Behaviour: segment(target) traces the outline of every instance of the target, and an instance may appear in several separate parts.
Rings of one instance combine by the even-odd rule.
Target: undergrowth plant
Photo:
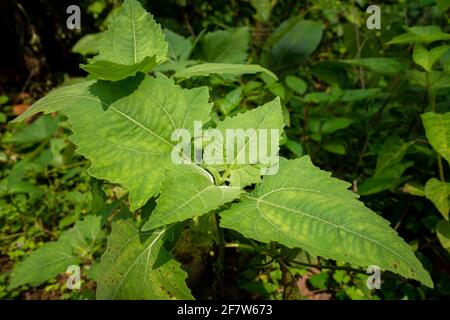
[[[232,129],[277,130],[281,133],[286,123],[279,98],[246,112],[217,121],[211,121],[212,107],[208,87],[183,88],[186,79],[217,74],[227,78],[247,74],[263,73],[265,78],[278,79],[273,73],[258,65],[217,62],[202,63],[175,55],[177,49],[169,45],[165,38],[174,36],[163,32],[161,28],[136,0],[126,0],[100,41],[98,55],[80,67],[89,73],[86,80],[56,89],[40,100],[14,121],[19,122],[40,112],[49,113],[60,111],[66,115],[72,131],[71,141],[77,146],[77,152],[89,160],[94,202],[92,213],[79,221],[56,241],[48,243],[33,253],[15,269],[10,288],[28,284],[36,286],[90,257],[94,248],[107,236],[107,247],[99,262],[82,271],[97,284],[96,295],[98,299],[192,299],[193,295],[186,281],[188,274],[172,253],[183,242],[184,226],[188,223],[199,223],[206,216],[214,222],[208,235],[217,241],[218,250],[215,276],[222,278],[225,249],[225,230],[230,229],[254,246],[261,255],[266,255],[279,262],[280,268],[285,269],[287,264],[278,253],[285,248],[300,248],[309,254],[359,267],[376,266],[433,287],[432,280],[409,246],[385,220],[365,206],[349,188],[350,184],[333,177],[313,164],[308,156],[292,159],[279,158],[278,172],[272,175],[262,175],[268,165],[262,162],[243,164],[236,161],[239,154],[249,155],[248,136],[245,145],[233,144],[233,162],[217,165],[198,162],[184,153],[185,163],[179,164],[172,162],[172,153],[177,144],[172,135],[176,130],[185,129],[195,138],[194,122],[200,122],[205,130],[214,128],[222,132]],[[101,186],[105,183],[119,185],[128,190],[129,208],[122,205],[122,198],[108,203]],[[446,130],[449,122],[447,115],[425,114],[424,121],[447,121]],[[436,150],[448,161],[448,150]],[[278,134],[276,146],[284,138],[284,134]],[[431,144],[435,136],[427,130]],[[417,47],[417,56],[426,49]],[[291,78],[291,86],[296,87],[295,78]],[[427,57],[427,66],[433,63]],[[110,216],[119,208],[120,213]]]

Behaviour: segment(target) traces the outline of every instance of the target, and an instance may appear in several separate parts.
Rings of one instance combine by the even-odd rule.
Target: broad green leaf
[[[226,95],[223,99],[216,101],[220,110],[224,115],[228,115],[231,112],[236,108],[238,107],[242,99],[242,87],[239,87],[235,89],[226,94]]]
[[[257,108],[237,115],[233,117],[228,117],[217,124],[217,128],[221,131],[223,137],[220,137],[214,142],[221,146],[233,145],[233,148],[226,148],[223,153],[225,158],[230,159],[226,164],[219,164],[214,166],[219,171],[224,171],[223,175],[228,178],[232,187],[244,187],[260,181],[262,168],[269,168],[270,164],[262,164],[259,156],[255,164],[250,164],[250,153],[256,152],[260,153],[261,146],[260,129],[266,129],[267,146],[267,153],[265,156],[269,158],[272,153],[276,158],[272,164],[276,167],[278,158],[278,149],[272,150],[272,134],[271,129],[279,130],[276,139],[279,140],[284,126],[283,115],[281,110],[280,99],[276,99]],[[229,142],[226,135],[227,129],[238,129],[242,132],[235,131],[238,137],[230,137]],[[258,150],[251,150],[251,140],[256,140],[258,144]],[[245,159],[245,164],[240,163],[241,159]],[[241,137],[243,143],[238,143]]]
[[[381,175],[387,170],[394,165],[401,162],[412,143],[411,142],[407,143],[403,142],[398,136],[392,136],[387,139],[378,153],[378,157],[375,172],[375,176]]]
[[[443,248],[449,252],[450,254],[450,224],[449,222],[444,220],[440,220],[437,224],[436,229],[436,233],[439,240]]]
[[[439,26],[432,25],[430,26],[416,26],[408,28],[407,32],[403,34],[396,37],[387,43],[390,44],[401,44],[422,43],[426,43],[424,44],[431,43],[437,41],[450,40],[450,34],[442,32]]]
[[[323,26],[320,21],[302,20],[301,17],[296,17],[283,22],[273,33],[268,41],[269,59],[272,70],[284,69],[285,68],[294,67],[304,62],[314,51],[318,46],[322,38]]]
[[[436,2],[437,6],[441,13],[445,13],[450,7],[450,0],[436,0]]]
[[[93,80],[80,82],[72,85],[63,86],[53,90],[47,95],[36,102],[22,114],[12,121],[12,123],[19,122],[31,116],[41,112],[46,114],[58,111],[68,107],[82,105],[88,103],[94,99],[96,99],[89,94],[89,87],[96,82]]]
[[[125,0],[119,13],[113,18],[99,44],[99,54],[89,61],[89,64],[81,67],[91,73],[96,78],[116,81],[134,75],[137,71],[146,72],[150,70],[156,65],[162,63],[167,57],[168,46],[161,28],[154,20],[151,14],[147,13],[137,0]]]
[[[345,155],[346,151],[345,145],[339,142],[331,141],[333,142],[331,142],[324,144],[323,148],[329,152],[340,155]]]
[[[103,221],[102,217],[99,215],[90,215],[81,220],[76,222],[75,226],[69,230],[63,233],[60,240],[65,242],[70,243],[75,253],[84,256],[92,252],[93,247],[98,240],[102,239],[104,235],[102,231]]]
[[[239,187],[216,186],[211,175],[206,171],[198,166],[190,165],[181,165],[176,171],[170,172],[163,181],[161,191],[161,195],[157,200],[157,205],[150,217],[143,227],[143,231],[151,230],[162,226],[204,214],[238,198],[243,191]]]
[[[276,241],[291,248],[299,247],[314,255],[349,263],[359,266],[377,265],[383,270],[388,270],[409,278],[417,279],[429,287],[433,287],[433,283],[429,275],[415,256],[409,245],[402,240],[393,229],[389,227],[389,223],[369,209],[356,199],[357,195],[348,190],[349,183],[330,177],[330,173],[320,170],[312,164],[308,156],[293,160],[280,160],[280,169],[277,175],[264,177],[263,181],[249,196],[244,196],[241,203],[233,204],[231,208],[221,213],[221,225],[226,228],[234,229],[247,237],[263,242]]]
[[[192,296],[185,282],[187,275],[181,268],[179,263],[174,260],[172,256],[163,246],[167,229],[157,230],[152,233],[141,233],[131,219],[113,221],[111,234],[109,237],[106,251],[101,258],[96,274],[101,277],[97,280],[97,298],[102,300],[119,299],[192,299]]]
[[[415,47],[413,54],[413,58],[414,62],[424,68],[427,72],[431,71],[433,66],[441,57],[445,53],[449,50],[450,46],[440,46],[433,49],[429,51],[423,46],[418,43]]]
[[[105,34],[102,32],[100,33],[92,34],[88,34],[79,39],[72,49],[72,52],[81,54],[83,56],[91,54],[97,54],[99,50],[99,43]]]
[[[372,57],[374,58],[364,58],[344,60],[340,60],[340,62],[350,65],[355,66],[363,67],[375,72],[383,74],[395,74],[403,71],[407,69],[409,65],[408,61],[403,59],[395,58]]]
[[[147,57],[139,63],[129,65],[121,64],[105,60],[98,60],[93,61],[89,64],[80,66],[81,68],[89,73],[97,79],[115,81],[121,80],[134,75],[139,72],[145,73],[150,70],[157,66],[157,63],[154,56],[150,57]]]
[[[438,210],[444,217],[447,221],[449,219],[450,201],[449,203],[450,191],[450,183],[441,182],[435,178],[431,178],[433,179],[428,180],[425,186],[425,194],[426,198],[430,200],[435,205]]]
[[[300,157],[304,155],[303,148],[301,144],[295,141],[291,140],[287,140],[285,144],[285,147],[289,149],[292,152],[298,157]]]
[[[408,70],[407,75],[409,81],[411,85],[417,85],[426,88],[429,86],[434,90],[442,88],[450,88],[450,74],[443,72],[435,70],[431,70],[430,72],[425,72],[417,70]]]
[[[246,27],[215,31],[206,33],[201,39],[199,43],[199,58],[204,61],[212,63],[241,64],[246,62],[250,36],[249,29]]]
[[[99,54],[96,59],[101,60],[105,60],[121,64],[129,65],[138,63],[148,57],[156,56],[156,62],[159,63],[165,60],[167,55],[168,46],[161,28],[154,20],[151,14],[147,12],[137,0],[125,0],[119,13],[113,19],[109,25],[104,37],[100,43],[99,50]]]
[[[241,75],[244,74],[253,74],[262,72],[268,75],[276,80],[278,79],[276,75],[270,71],[258,65],[248,64],[236,64],[214,63],[205,63],[186,68],[176,72],[174,76],[176,78],[189,78],[195,76],[207,76],[211,74]]]
[[[450,163],[450,113],[439,114],[432,112],[427,112],[421,116],[426,133],[426,137],[435,150],[445,159]]]
[[[42,247],[35,251],[15,268],[13,277],[9,286],[8,291],[21,285],[28,284],[35,286],[37,286],[49,279],[54,277],[60,273],[65,272],[68,266],[72,265],[76,265],[79,263],[79,259],[72,254],[72,247],[68,242],[62,241],[45,243]]]
[[[2,142],[15,143],[22,144],[39,142],[48,139],[56,132],[58,128],[58,124],[60,121],[60,117],[42,116],[30,125],[25,127],[22,129],[13,133],[12,135],[3,139]]]
[[[186,61],[189,57],[193,48],[193,44],[191,38],[186,38],[168,29],[164,29],[165,37],[168,43],[168,57],[170,61],[175,62],[179,62]]]
[[[76,108],[69,108],[65,110],[74,133],[71,139],[78,148],[77,152],[89,159],[92,163],[89,172],[94,177],[120,184],[129,191],[131,210],[136,210],[145,204],[149,198],[158,194],[160,187],[160,180],[165,176],[165,170],[174,165],[171,159],[171,152],[176,143],[171,140],[173,132],[179,129],[186,129],[193,133],[194,121],[207,122],[211,109],[207,87],[202,87],[189,90],[183,89],[164,76],[159,74],[155,77],[146,77],[142,79],[129,79],[114,84],[121,83],[120,89],[125,90],[125,86],[136,89],[126,96],[111,100],[111,83],[105,82],[100,82],[91,88],[101,103],[81,105]]]
[[[373,176],[361,183],[358,189],[358,193],[362,195],[367,195],[377,193],[385,190],[394,188],[404,181],[402,177],[403,173],[414,163],[410,162],[402,162],[405,155],[411,144],[403,142],[398,136],[392,136],[387,139],[379,151],[375,171]]]
[[[353,120],[349,118],[339,117],[341,118],[332,118],[324,122],[321,128],[321,133],[325,134],[329,134],[339,130],[344,129],[350,126],[353,122]]]
[[[289,75],[288,75],[285,80],[287,86],[291,89],[296,93],[300,95],[302,95],[306,92],[307,86],[306,82],[300,78],[295,76]]]

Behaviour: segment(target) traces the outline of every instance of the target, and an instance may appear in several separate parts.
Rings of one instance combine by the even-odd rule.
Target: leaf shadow
[[[99,80],[95,83],[89,87],[89,91],[102,102],[103,109],[106,111],[113,103],[119,100],[128,96],[138,89],[138,88],[146,76],[142,73],[139,73],[135,76],[131,77],[118,81],[113,81]]]

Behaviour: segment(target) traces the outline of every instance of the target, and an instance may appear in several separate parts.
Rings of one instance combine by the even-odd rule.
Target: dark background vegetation
[[[398,136],[404,141],[419,141],[404,158],[414,163],[404,172],[402,182],[382,192],[361,197],[367,206],[383,216],[415,250],[418,256],[432,275],[436,288],[432,290],[390,274],[385,275],[382,291],[367,293],[364,288],[364,280],[353,273],[340,270],[306,270],[296,283],[304,290],[294,298],[337,299],[430,299],[450,297],[450,254],[442,248],[435,234],[435,226],[441,215],[427,199],[402,192],[403,184],[411,181],[423,184],[431,177],[436,176],[436,164],[429,145],[419,143],[425,137],[419,116],[427,108],[425,91],[408,85],[401,73],[382,80],[379,76],[365,74],[363,87],[378,86],[384,93],[396,90],[391,97],[382,96],[350,106],[342,102],[336,102],[343,109],[338,112],[356,120],[352,126],[335,134],[347,145],[346,155],[339,155],[326,151],[320,142],[311,140],[305,118],[305,107],[295,102],[287,103],[291,124],[286,131],[290,138],[301,143],[304,154],[310,154],[317,165],[356,185],[372,175],[377,161],[377,153],[387,138],[393,135]],[[360,70],[344,71],[335,68],[332,81],[321,71],[328,66],[316,63],[356,57],[389,56],[411,56],[411,46],[385,46],[386,42],[402,32],[405,25],[438,25],[448,33],[448,14],[438,13],[433,1],[379,1],[383,11],[382,30],[368,31],[364,25],[355,26],[351,20],[351,7],[358,11],[360,16],[365,16],[365,8],[373,2],[362,1],[317,0],[301,1],[278,0],[268,21],[255,20],[255,9],[249,1],[227,0],[208,1],[196,0],[141,1],[162,25],[184,36],[198,36],[203,30],[210,31],[239,26],[249,26],[252,34],[248,60],[258,64],[265,41],[276,27],[291,16],[302,15],[309,19],[323,21],[324,33],[319,48],[293,72],[308,83],[308,93],[325,92],[333,86],[350,89],[361,88]],[[1,0],[0,5],[0,32],[3,44],[0,62],[0,96],[7,96],[8,102],[0,105],[1,111],[10,120],[47,92],[69,78],[86,76],[77,66],[85,61],[85,57],[71,51],[75,43],[84,35],[105,29],[104,21],[110,11],[121,3],[117,0],[75,1],[82,9],[82,29],[71,31],[66,28],[66,8],[75,2],[70,0]],[[42,188],[46,196],[34,199],[30,194],[4,195],[0,199],[0,298],[52,299],[93,298],[94,283],[87,283],[80,292],[72,292],[64,288],[64,278],[56,279],[37,288],[25,287],[10,291],[6,290],[9,274],[15,264],[44,242],[57,238],[60,231],[68,228],[79,217],[86,213],[90,205],[89,178],[85,171],[88,163],[74,155],[72,147],[66,147],[63,157],[71,160],[71,164],[58,168],[49,167],[45,174],[27,173],[26,180]],[[281,298],[281,273],[267,268],[257,275],[261,281],[255,281],[252,286],[239,286],[243,276],[255,277],[254,271],[245,269],[252,257],[248,255],[234,255],[231,250],[227,257],[228,268],[221,288],[208,289],[200,286],[193,290],[194,295],[201,297],[256,298]],[[36,146],[17,146],[5,144],[2,148],[1,171],[0,178],[5,178],[17,161],[36,151]],[[190,280],[198,284],[202,278],[207,284],[209,260],[203,261],[204,266],[186,252],[185,261],[200,272]],[[443,112],[450,110],[449,92],[447,88],[438,95],[438,111]],[[5,135],[9,129],[4,120],[0,125],[0,134]],[[330,118],[336,111],[332,105],[328,105],[321,112],[329,112]],[[365,45],[359,51],[355,32]],[[226,88],[218,86],[216,96],[225,93]],[[283,155],[293,155],[291,150],[282,148]],[[278,74],[282,79],[286,72],[282,70]],[[448,165],[444,173],[450,179]],[[112,189],[111,194],[121,193]]]

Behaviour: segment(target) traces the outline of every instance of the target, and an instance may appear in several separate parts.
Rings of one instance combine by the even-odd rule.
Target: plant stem
[[[225,254],[225,241],[224,232],[220,225],[219,221],[219,217],[217,213],[214,213],[214,220],[216,227],[217,236],[219,249],[218,254],[217,263],[219,271],[223,270]]]

